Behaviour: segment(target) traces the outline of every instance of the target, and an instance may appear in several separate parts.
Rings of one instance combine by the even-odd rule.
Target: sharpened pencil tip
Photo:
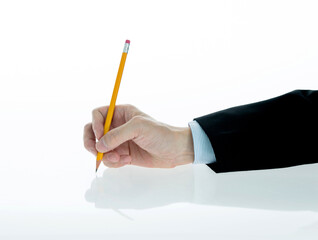
[[[101,162],[101,160],[97,160],[96,163],[96,173],[98,169]]]

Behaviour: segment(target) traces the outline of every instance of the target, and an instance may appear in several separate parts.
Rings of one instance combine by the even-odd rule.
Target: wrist
[[[192,134],[190,127],[187,127],[183,128],[177,128],[176,133],[176,141],[177,145],[175,162],[175,166],[193,163],[194,161],[194,148]]]

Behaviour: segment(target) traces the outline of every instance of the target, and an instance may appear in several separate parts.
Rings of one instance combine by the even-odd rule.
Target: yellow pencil
[[[115,84],[109,108],[108,109],[107,115],[104,127],[104,135],[109,131],[112,120],[115,107],[115,105],[118,93],[121,80],[128,52],[130,44],[130,40],[126,40],[119,67]],[[96,173],[103,157],[103,153],[98,152],[96,160]]]

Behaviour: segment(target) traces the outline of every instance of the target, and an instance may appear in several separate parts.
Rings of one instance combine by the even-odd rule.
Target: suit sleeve
[[[207,135],[215,152],[216,162],[207,165],[217,173],[224,172],[278,168],[318,162],[318,91],[308,90],[296,90],[294,91],[268,100],[232,108],[217,112],[204,116],[195,119],[200,125]]]

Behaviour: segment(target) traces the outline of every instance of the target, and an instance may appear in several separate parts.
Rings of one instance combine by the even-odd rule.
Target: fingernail
[[[107,148],[102,138],[100,141],[96,143],[96,149],[100,152],[106,152],[107,150]]]

